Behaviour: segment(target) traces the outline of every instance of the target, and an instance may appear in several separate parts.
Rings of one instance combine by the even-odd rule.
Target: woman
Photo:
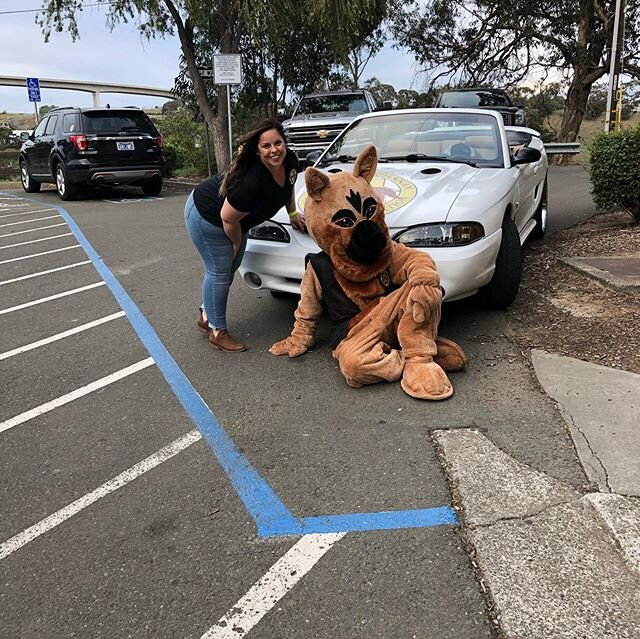
[[[229,170],[224,174],[209,178],[196,187],[187,200],[185,207],[185,220],[188,232],[203,261],[205,271],[202,292],[202,304],[196,326],[208,336],[211,347],[228,352],[240,352],[246,350],[246,346],[232,337],[227,329],[226,311],[229,290],[244,253],[249,229],[271,218],[285,205],[294,228],[301,231],[306,231],[303,215],[296,211],[294,186],[298,171],[298,161],[295,153],[287,150],[282,126],[276,119],[264,119],[241,139],[238,152]]]

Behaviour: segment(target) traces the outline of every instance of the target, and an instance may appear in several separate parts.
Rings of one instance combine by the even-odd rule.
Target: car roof
[[[367,92],[365,89],[355,89],[353,90],[341,90],[333,91],[321,92],[306,94],[302,97],[317,97],[324,96],[347,95],[352,95],[361,94]]]
[[[143,111],[143,108],[131,106],[123,107],[84,107],[68,106],[66,107],[57,107],[48,111],[46,115],[50,113],[64,111],[71,111],[83,113],[110,111]]]
[[[492,87],[463,87],[465,88],[446,89],[442,91],[442,93],[461,92],[473,92],[480,91],[498,93],[504,94],[507,93],[505,89]]]

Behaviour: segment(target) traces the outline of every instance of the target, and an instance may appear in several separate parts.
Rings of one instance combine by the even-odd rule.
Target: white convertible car
[[[429,252],[437,263],[446,302],[476,295],[478,303],[487,308],[505,308],[516,298],[521,276],[521,247],[527,238],[543,238],[547,221],[547,159],[541,139],[536,131],[521,127],[505,127],[499,113],[485,110],[465,109],[412,109],[366,114],[354,121],[316,160],[314,166],[330,173],[351,170],[356,156],[368,144],[376,145],[379,161],[373,184],[385,204],[386,218],[392,237],[403,244]],[[305,256],[320,250],[309,236],[292,228],[283,208],[272,220],[252,229],[240,272],[245,283],[253,289],[268,289],[275,295],[298,293],[305,266]],[[303,211],[306,198],[304,177],[301,173],[295,186],[299,209]]]

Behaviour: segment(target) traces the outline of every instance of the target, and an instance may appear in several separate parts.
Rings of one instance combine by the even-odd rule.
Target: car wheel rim
[[[24,162],[21,166],[21,170],[22,184],[26,190],[29,186],[29,176],[27,168]]]
[[[56,183],[58,191],[61,195],[64,195],[65,191],[65,183],[64,174],[62,170],[63,169],[58,169],[56,173]]]

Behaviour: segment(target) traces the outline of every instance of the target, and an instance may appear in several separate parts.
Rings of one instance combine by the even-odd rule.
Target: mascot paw
[[[293,343],[289,337],[285,339],[277,342],[269,349],[269,352],[276,356],[280,356],[287,355],[292,358],[304,354],[308,349],[306,346]]]
[[[410,361],[406,363],[403,374],[401,384],[402,389],[409,395],[418,399],[433,400],[441,400],[449,398],[453,395],[453,388],[443,369],[435,361],[427,362],[412,362]]]
[[[468,366],[468,361],[464,352],[458,344],[445,338],[438,336],[436,339],[437,354],[434,358],[435,362],[442,367],[445,372],[453,372],[466,370]]]

